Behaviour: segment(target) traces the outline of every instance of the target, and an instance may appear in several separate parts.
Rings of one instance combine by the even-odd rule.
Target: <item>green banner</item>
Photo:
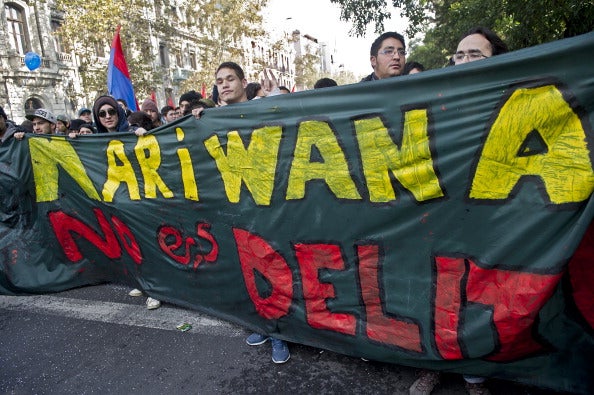
[[[34,136],[0,147],[0,291],[5,294],[43,293],[107,281],[135,285],[161,300],[196,309],[284,339],[372,360],[511,380],[576,393],[594,393],[594,267],[592,263],[594,233],[587,232],[594,213],[593,191],[594,33],[462,65],[388,80],[278,96],[207,111],[200,121],[189,116],[140,138],[132,134],[101,134],[76,138]]]

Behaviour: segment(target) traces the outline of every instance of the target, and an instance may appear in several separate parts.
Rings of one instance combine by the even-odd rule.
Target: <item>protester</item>
[[[248,100],[251,100],[256,98],[258,99],[264,97],[265,97],[265,95],[260,84],[256,82],[252,82],[247,84],[246,89],[246,95]]]
[[[453,58],[456,65],[479,60],[504,53],[508,52],[507,45],[496,34],[489,29],[484,27],[476,27],[469,30],[463,34]],[[411,386],[409,390],[410,395],[429,395],[440,382],[440,373],[436,371],[430,371],[426,370],[421,372],[420,376]],[[465,382],[467,391],[469,395],[490,395],[490,390],[483,385],[487,378],[477,376],[467,375],[463,375]]]
[[[406,51],[404,38],[401,34],[394,32],[385,32],[376,39],[373,43],[370,50],[370,59],[371,65],[374,71],[368,76],[361,81],[370,81],[388,78],[401,75],[406,61]]]
[[[79,130],[81,126],[82,125],[87,123],[83,120],[78,118],[73,120],[72,120],[69,125],[69,133],[73,132],[78,133]]]
[[[79,135],[84,135],[93,134],[97,132],[92,124],[82,124],[79,129],[78,132]]]
[[[279,86],[278,88],[280,92],[280,94],[287,94],[291,93],[289,89],[285,86]]]
[[[179,116],[178,113],[174,107],[167,105],[166,106],[162,107],[160,113],[164,123],[171,123],[175,121]]]
[[[206,98],[204,98],[197,101],[192,101],[189,108],[191,112],[191,113],[195,118],[199,119],[202,113],[205,109],[217,107],[213,100]]]
[[[114,98],[110,96],[100,96],[95,102],[93,106],[93,116],[98,120],[97,127],[99,133],[128,132],[132,131],[138,135],[144,134],[147,130],[140,127],[135,130],[130,125],[126,117],[124,109],[120,106]],[[159,300],[149,297],[146,299],[146,305],[149,310],[160,308],[161,303]],[[142,291],[138,289],[134,289],[129,292],[129,296],[142,296]]]
[[[71,127],[68,133],[68,138],[75,138],[80,135],[85,135],[97,133],[93,125],[89,123],[84,123],[84,121],[79,119],[71,121]]]
[[[154,128],[160,127],[163,123],[161,119],[159,110],[155,102],[152,99],[148,98],[144,100],[141,106],[141,111],[145,112],[151,119],[152,124]]]
[[[180,110],[183,116],[189,115],[192,112],[189,110],[190,102],[194,100],[200,100],[202,97],[202,95],[194,90],[193,90],[186,92],[180,96],[179,103]]]
[[[81,119],[87,123],[91,123],[93,122],[92,118],[92,114],[90,109],[84,107],[80,109],[78,113],[78,118]]]
[[[479,60],[508,52],[508,47],[500,37],[488,28],[479,26],[472,28],[463,34],[456,51],[453,57],[455,65],[459,65],[465,63]]]
[[[247,83],[243,69],[237,63],[231,62],[223,62],[217,69],[215,74],[216,80],[216,86],[222,100],[224,100],[228,105],[232,105],[248,101],[246,91]],[[254,346],[263,344],[270,340],[272,345],[272,361],[278,364],[287,362],[291,356],[286,342],[282,340],[257,333],[253,333],[245,340],[248,345]],[[271,95],[278,94],[278,84],[274,74],[268,75],[268,71],[264,70],[263,75],[263,79],[261,83],[261,87],[266,95]]]
[[[338,86],[338,84],[334,79],[328,78],[322,78],[318,80],[317,80],[315,84],[314,85],[314,89],[318,89],[330,87]]]
[[[33,133],[38,134],[54,134],[56,127],[56,118],[50,111],[46,109],[41,108],[36,110],[33,114],[26,115],[26,118],[32,121],[33,129]]]
[[[56,134],[61,135],[65,135],[67,134],[69,129],[70,119],[67,115],[63,114],[60,114],[56,116]]]
[[[125,110],[121,107],[113,97],[109,96],[100,96],[95,102],[93,106],[93,116],[96,121],[96,126],[98,133],[127,132],[131,130],[125,114]]]
[[[138,112],[133,112],[129,115],[127,119],[131,129],[143,128],[148,131],[154,128],[152,119],[149,114],[143,111],[136,111]]]
[[[413,61],[409,61],[411,62],[406,62],[403,69],[402,75],[407,75],[419,73],[425,71],[425,68],[421,63]]]
[[[118,104],[120,104],[124,110],[126,114],[126,116],[129,116],[132,112],[129,108],[126,101],[124,99],[120,98],[121,99],[117,99]]]

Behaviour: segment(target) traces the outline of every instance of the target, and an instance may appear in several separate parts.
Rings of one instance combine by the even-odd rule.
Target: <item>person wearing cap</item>
[[[75,138],[79,135],[85,135],[97,133],[94,127],[92,124],[84,123],[84,121],[80,119],[76,119],[71,122],[70,130],[67,132],[69,138]]]
[[[192,101],[196,101],[202,99],[202,95],[194,90],[191,90],[181,95],[179,100],[179,104],[180,110],[183,116],[189,115],[192,112],[189,108],[190,104]]]
[[[26,115],[26,118],[32,121],[33,133],[38,134],[54,134],[56,127],[56,118],[48,109],[40,108],[36,109],[34,113]]]
[[[79,130],[81,125],[86,124],[86,123],[84,120],[77,118],[71,121],[69,125],[69,132],[74,132],[78,133]]]
[[[67,115],[63,114],[60,114],[56,116],[56,134],[62,135],[66,135],[68,132],[70,123],[70,119]]]
[[[148,98],[144,100],[141,106],[141,111],[142,111],[149,115],[154,128],[160,127],[163,123],[161,119],[159,110],[155,102],[152,99]]]
[[[87,123],[92,123],[93,121],[91,116],[92,114],[90,109],[84,107],[80,109],[78,113],[78,118],[81,119]]]

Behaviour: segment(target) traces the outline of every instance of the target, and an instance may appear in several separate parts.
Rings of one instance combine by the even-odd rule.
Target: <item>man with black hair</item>
[[[401,75],[406,61],[406,50],[404,37],[400,34],[395,32],[385,32],[376,39],[372,44],[370,51],[370,59],[371,65],[374,71],[368,76],[361,81],[370,81],[383,79]]]
[[[175,108],[171,107],[173,106],[165,105],[167,106],[162,107],[160,112],[161,116],[165,123],[170,123],[175,121],[179,116],[179,115]]]
[[[331,87],[338,86],[337,82],[333,79],[325,77],[320,79],[316,81],[314,85],[314,89],[318,89]]]
[[[196,101],[202,99],[202,95],[194,90],[193,90],[186,92],[180,96],[179,103],[180,110],[181,112],[184,116],[189,114],[190,112],[189,108],[190,104],[192,101]]]
[[[231,62],[223,62],[217,69],[215,75],[215,81],[221,100],[225,101],[228,105],[232,105],[248,101],[246,92],[246,88],[248,84],[243,70],[237,63]],[[290,353],[286,342],[276,338],[257,333],[253,333],[245,340],[248,345],[255,346],[263,344],[270,340],[272,344],[272,361],[277,364],[286,362],[290,357]],[[272,95],[279,94],[278,89],[278,83],[275,76],[270,72],[271,76],[269,77],[267,69],[263,71],[264,79],[261,84],[263,91],[268,95]]]
[[[457,48],[456,52],[453,56],[454,64],[458,65],[487,58],[508,52],[508,47],[498,35],[489,29],[485,27],[478,26],[470,29],[463,34]]]
[[[455,65],[476,61],[508,52],[508,46],[494,32],[487,28],[483,27],[474,27],[464,33],[457,47],[456,53],[451,58]],[[418,379],[413,383],[409,389],[409,395],[429,395],[440,382],[440,373],[436,371],[424,370]],[[487,378],[478,376],[464,374],[463,377],[468,395],[490,395],[490,391],[484,384]]]

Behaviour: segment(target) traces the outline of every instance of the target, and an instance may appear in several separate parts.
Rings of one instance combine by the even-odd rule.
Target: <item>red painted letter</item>
[[[541,345],[534,340],[531,334],[533,324],[539,311],[551,296],[561,277],[561,274],[549,275],[494,269],[483,269],[471,261],[460,258],[436,257],[437,273],[437,284],[435,306],[435,338],[438,349],[444,359],[459,359],[464,358],[460,345],[459,334],[460,315],[468,302],[487,305],[493,312],[493,323],[498,341],[498,349],[486,359],[501,361],[517,359],[542,349]],[[466,286],[462,286],[467,275]],[[462,297],[466,293],[466,300]],[[467,348],[472,345],[465,344]]]
[[[75,233],[85,239],[98,248],[109,258],[114,259],[121,257],[121,248],[116,236],[102,211],[98,209],[93,209],[104,237],[103,238],[93,229],[81,221],[61,211],[49,212],[48,216],[54,232],[68,259],[73,262],[81,260],[83,256],[74,239],[72,233]]]
[[[278,319],[288,314],[293,295],[293,285],[292,272],[283,257],[277,252],[262,238],[247,231],[239,229],[233,229],[243,275],[248,293],[258,312],[262,317],[269,319]],[[272,286],[272,294],[264,299],[259,295],[256,284],[254,271],[261,273]]]
[[[379,247],[376,245],[358,245],[357,250],[359,261],[359,274],[361,285],[363,301],[365,305],[366,315],[366,331],[367,335],[371,340],[417,352],[423,352],[419,325],[408,320],[387,317],[382,308],[382,302],[380,296],[380,285],[378,277],[379,273]]]
[[[295,249],[302,276],[303,290],[307,315],[307,321],[311,327],[318,329],[326,329],[350,335],[355,335],[356,331],[356,319],[352,314],[336,313],[330,312],[327,307],[326,299],[335,297],[334,285],[319,282],[319,269],[325,269],[344,270],[344,264],[339,246],[328,244],[296,244]]]

